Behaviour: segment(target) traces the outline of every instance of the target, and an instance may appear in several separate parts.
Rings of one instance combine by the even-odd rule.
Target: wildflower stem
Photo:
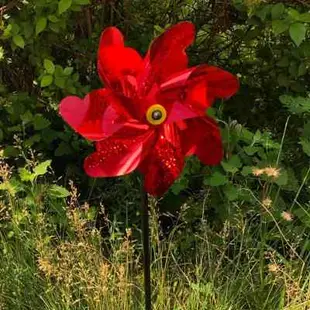
[[[148,201],[148,197],[146,192],[145,192],[143,184],[143,180],[142,179],[141,190],[141,197],[142,219],[142,228],[143,248],[144,252],[143,256],[144,270],[144,280],[145,302],[145,309],[147,310],[151,310],[151,287],[150,264],[150,248],[149,233],[150,235],[149,228],[149,222]]]

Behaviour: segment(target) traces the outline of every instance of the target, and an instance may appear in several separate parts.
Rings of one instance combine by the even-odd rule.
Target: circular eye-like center
[[[162,112],[160,110],[156,110],[152,112],[152,116],[153,120],[157,121],[155,120],[160,120],[162,117]]]
[[[147,109],[146,116],[147,121],[153,125],[158,125],[162,123],[166,120],[167,114],[166,110],[163,106],[158,104],[155,104],[151,106]]]

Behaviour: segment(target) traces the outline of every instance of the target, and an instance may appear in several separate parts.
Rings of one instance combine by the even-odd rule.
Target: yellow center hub
[[[159,104],[155,104],[151,106],[150,106],[147,111],[146,114],[146,118],[149,123],[153,125],[159,125],[163,123],[166,120],[167,116],[167,112],[165,108],[161,105]]]

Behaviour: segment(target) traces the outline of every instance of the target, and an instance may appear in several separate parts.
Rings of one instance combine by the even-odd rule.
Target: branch
[[[310,4],[303,0],[296,0],[297,2],[309,8],[310,8]]]
[[[8,4],[1,7],[0,8],[0,15],[2,15],[6,12],[12,9],[17,6],[20,2],[20,0],[14,0],[8,3]]]
[[[89,7],[85,9],[86,16],[86,20],[87,28],[88,38],[91,38],[92,32],[92,18],[90,9]]]

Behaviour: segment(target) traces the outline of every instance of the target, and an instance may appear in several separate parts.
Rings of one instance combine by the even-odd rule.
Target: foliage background
[[[78,186],[80,195],[76,207],[86,202],[90,205],[89,220],[100,230],[103,237],[109,235],[112,225],[104,221],[100,205],[104,205],[104,211],[121,232],[127,227],[139,227],[139,180],[135,174],[122,178],[93,180],[86,177],[81,169],[83,158],[93,150],[91,144],[82,139],[64,124],[57,112],[59,102],[65,95],[74,94],[82,97],[92,89],[101,87],[96,70],[96,52],[101,31],[110,24],[119,27],[126,36],[126,43],[144,54],[152,39],[170,25],[182,20],[190,20],[196,25],[197,33],[196,43],[188,50],[191,64],[206,63],[219,66],[239,76],[241,85],[239,93],[227,102],[219,102],[207,112],[220,122],[225,149],[225,157],[220,166],[212,168],[202,166],[196,158],[189,158],[183,174],[164,198],[157,202],[163,239],[173,230],[182,212],[182,224],[179,230],[187,233],[178,235],[178,256],[189,257],[196,239],[195,234],[200,232],[202,224],[214,233],[221,233],[229,222],[228,240],[232,240],[240,228],[238,223],[246,221],[249,225],[249,239],[264,235],[264,247],[273,249],[284,259],[291,259],[292,251],[299,256],[307,255],[310,248],[309,236],[310,154],[310,38],[310,4],[302,0],[265,1],[261,0],[168,0],[162,1],[140,0],[25,0],[0,1],[0,156],[11,168],[8,178],[3,171],[1,187],[5,204],[10,199],[26,198],[28,206],[36,206],[39,196],[52,201],[65,198],[70,194],[65,188],[71,179]],[[55,207],[45,210],[63,234],[69,228],[64,209]],[[8,235],[14,230],[5,224]],[[200,223],[202,213],[208,220]]]

